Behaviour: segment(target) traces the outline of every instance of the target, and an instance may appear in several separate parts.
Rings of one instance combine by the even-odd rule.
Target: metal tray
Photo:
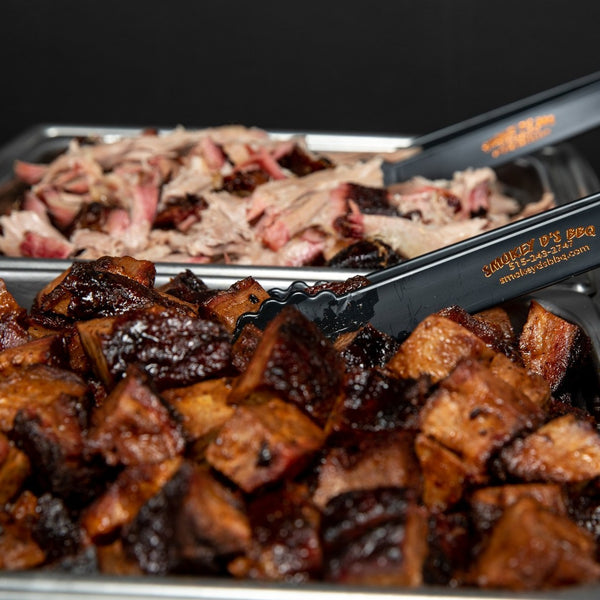
[[[470,599],[491,600],[559,600],[568,598],[574,600],[595,600],[600,597],[600,585],[571,587],[557,590],[522,593],[497,590],[427,586],[419,588],[358,587],[321,583],[292,584],[282,583],[269,583],[202,577],[110,576],[33,570],[24,572],[0,572],[0,600],[24,600],[81,598],[87,600],[140,600],[144,599],[217,600],[341,600],[444,600]],[[564,288],[557,290],[556,286],[513,301],[524,307],[534,298],[552,312],[579,325],[588,335],[592,343],[596,372],[600,374],[600,303],[595,302],[595,294]],[[0,276],[5,280],[8,290],[25,305],[30,305],[34,294],[61,273],[70,261],[48,261],[41,267],[37,261],[21,262],[17,260],[5,265],[0,261]],[[196,271],[212,287],[221,288],[229,286],[232,281],[232,273],[223,274],[206,266],[197,266]],[[158,282],[162,282],[182,271],[186,266],[174,265],[160,271]],[[281,275],[276,276],[267,269],[263,281],[277,281],[284,287],[293,282]]]

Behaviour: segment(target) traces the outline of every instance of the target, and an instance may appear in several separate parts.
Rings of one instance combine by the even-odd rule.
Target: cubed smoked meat
[[[127,555],[135,558],[144,572],[152,574],[166,574],[175,572],[202,573],[225,573],[226,565],[231,559],[245,551],[249,543],[250,529],[240,499],[215,479],[207,468],[185,462],[174,476],[141,508],[136,517],[124,530],[123,543]]]
[[[427,552],[427,517],[425,511],[417,505],[411,493],[401,488],[385,487],[372,490],[354,491],[339,495],[328,503],[324,510],[322,520],[322,534],[324,557],[324,576],[325,580],[344,584],[416,586],[423,584],[423,567]]]
[[[120,472],[115,481],[82,512],[81,521],[82,526],[92,540],[101,542],[119,530],[134,519],[143,505],[161,489],[180,467],[182,463],[182,457],[176,457],[160,463],[135,465],[127,468]]]
[[[525,497],[508,507],[491,532],[489,542],[477,558],[468,580],[484,588],[501,588],[515,590],[537,590],[596,581],[600,578],[600,564],[594,561],[596,548],[592,536],[567,518],[551,511],[531,497]]]
[[[532,300],[526,322],[523,327],[519,341],[519,348],[525,366],[530,370],[543,376],[549,384],[553,392],[557,391],[563,382],[569,370],[575,366],[585,355],[589,349],[589,342],[582,330],[577,324],[570,323],[545,309],[539,302]]]
[[[325,438],[323,431],[318,427],[296,407],[273,396],[264,402],[239,406],[232,417],[224,424],[215,440],[210,443],[206,455],[209,464],[233,481],[245,492],[252,492],[265,484],[292,477],[299,472],[322,446]]]
[[[424,505],[434,514],[441,513],[456,505],[464,496],[467,486],[473,475],[473,467],[465,462],[460,456],[446,448],[436,440],[420,433],[416,439],[415,450],[420,464],[423,482],[422,500]]]
[[[17,449],[14,445],[4,434],[0,433],[0,507],[17,495],[26,479],[29,475],[31,470],[31,465],[28,456],[24,453]]]
[[[493,528],[506,509],[525,497],[532,498],[555,514],[566,516],[567,512],[566,496],[562,487],[556,484],[533,483],[535,484],[514,484],[480,488],[474,491],[469,501],[471,509],[472,521],[479,532],[484,534]]]
[[[52,561],[65,556],[74,555],[79,551],[81,545],[84,541],[83,533],[78,523],[72,519],[67,508],[61,500],[46,493],[38,498],[36,509],[37,519],[33,528],[33,536],[37,543],[43,548],[48,560]]]
[[[29,340],[29,335],[27,329],[28,324],[27,311],[18,304],[14,297],[8,290],[4,280],[0,279],[0,351],[17,346]]]
[[[232,380],[228,378],[219,378],[204,381],[190,386],[163,391],[162,395],[164,399],[175,411],[188,442],[194,442],[206,436],[219,429],[234,413],[234,409],[228,402],[229,394],[232,388]]]
[[[269,294],[264,289],[254,278],[249,277],[235,283],[229,288],[207,298],[202,302],[199,310],[200,314],[218,322],[232,335],[235,330],[238,318],[246,312],[256,312],[263,301],[269,298]]]
[[[19,571],[33,568],[42,565],[46,559],[46,554],[33,537],[33,530],[38,518],[36,510],[37,504],[37,498],[30,491],[24,491],[16,501],[0,513],[0,569],[11,571]]]
[[[340,353],[346,364],[350,367],[359,367],[364,369],[368,369],[372,367],[384,367],[398,349],[399,344],[395,338],[381,332],[369,324],[356,331],[345,334],[336,340],[334,344]]]
[[[375,367],[367,370],[351,369],[344,383],[343,393],[333,407],[326,428],[327,433],[335,439],[351,433],[395,430],[400,429],[417,429],[419,422],[419,413],[425,402],[430,389],[428,380],[424,378],[414,381],[410,379],[401,379],[385,369]]]
[[[169,407],[153,389],[146,373],[134,366],[129,366],[123,379],[119,382],[101,405],[92,412],[88,441],[89,450],[100,452],[108,465],[133,465],[147,463],[160,463],[183,452],[185,441],[179,424]]]
[[[67,363],[67,357],[61,337],[57,335],[49,335],[44,337],[25,342],[20,345],[8,348],[0,352],[0,373],[3,377],[10,370],[21,367],[26,367],[37,364],[43,364],[58,367],[64,367]]]
[[[31,405],[20,410],[15,417],[12,437],[20,450],[25,452],[35,467],[32,471],[32,479],[36,488],[48,491],[67,502],[71,506],[79,506],[94,497],[103,486],[107,467],[102,463],[87,460],[85,454],[85,443],[81,420],[81,406],[66,396],[58,396],[51,405]]]
[[[234,577],[263,580],[297,582],[314,580],[320,576],[322,564],[322,555],[320,539],[320,513],[312,503],[304,487],[289,485],[281,489],[265,494],[250,503],[248,507],[248,514],[252,535],[247,552],[228,566]]]
[[[0,430],[7,432],[12,429],[15,416],[20,410],[28,408],[50,406],[64,396],[69,397],[82,401],[86,395],[87,387],[84,381],[72,372],[44,365],[33,365],[29,367],[16,369],[0,379]]]
[[[189,385],[208,378],[226,375],[232,370],[230,357],[231,351],[231,340],[227,332],[216,323],[195,317],[184,316],[176,312],[147,309],[128,313],[120,316],[97,319],[79,323],[78,330],[84,347],[98,375],[107,386],[111,387],[124,375],[129,364],[137,364],[151,377],[155,386],[160,389]]]
[[[578,420],[572,413],[550,421],[526,437],[515,440],[513,444],[501,450],[501,458],[507,472],[526,481],[542,481],[563,483],[568,482],[583,482],[600,476],[600,436],[596,428],[587,421]]]
[[[432,382],[436,383],[449,375],[458,363],[465,358],[489,360],[493,357],[494,351],[489,348],[482,339],[464,327],[448,318],[438,315],[431,315],[423,320],[402,344],[396,354],[392,357],[387,366],[401,377],[416,379],[422,376],[429,376]]]
[[[232,393],[231,400],[236,403],[241,401],[255,391],[262,389],[270,390],[296,405],[323,427],[341,390],[344,369],[342,359],[331,343],[325,337],[315,324],[293,307],[286,307],[268,324],[258,345],[245,371],[238,379]]]
[[[440,310],[438,314],[454,321],[461,325],[482,339],[490,348],[496,352],[500,352],[511,358],[516,358],[517,354],[517,340],[514,334],[511,323],[506,312],[499,308],[489,312],[472,315],[463,309],[457,306],[453,306]],[[504,314],[507,318],[502,318]]]
[[[549,384],[541,375],[530,372],[525,368],[519,364],[511,360],[503,354],[497,353],[493,358],[489,366],[491,372],[524,394],[532,403],[541,408],[546,409],[551,398],[551,392]]]
[[[388,486],[405,487],[420,491],[421,487],[421,475],[414,449],[414,434],[406,431],[390,432],[364,433],[357,437],[356,444],[349,447],[338,447],[327,450],[317,467],[318,477],[313,497],[314,503],[322,509],[333,497],[349,491],[371,489]]]
[[[191,270],[187,269],[174,277],[167,283],[157,288],[164,293],[173,296],[193,305],[199,305],[220,291],[209,288],[199,276],[195,275]]]
[[[593,537],[596,541],[597,549],[596,558],[600,563],[600,478],[596,478],[584,485],[571,486],[567,488],[568,508],[568,513],[571,519],[581,527],[587,530]]]
[[[435,439],[458,455],[466,462],[471,473],[484,475],[487,461],[493,454],[523,430],[529,430],[541,423],[544,413],[522,393],[492,373],[490,369],[479,362],[464,359],[430,397],[421,413],[421,428],[423,433]]]
[[[31,312],[31,319],[35,322],[48,326],[60,326],[75,320],[83,321],[101,317],[121,315],[130,311],[151,306],[160,306],[192,316],[195,312],[193,307],[174,297],[163,293],[115,270],[102,269],[96,268],[97,262],[90,263],[75,263],[49,291],[44,290],[35,297]]]
[[[232,345],[232,364],[241,372],[245,371],[259,342],[263,332],[251,322],[244,326]]]
[[[100,572],[106,575],[129,576],[139,576],[144,574],[137,561],[126,553],[121,539],[118,539],[109,544],[96,546],[97,559]]]

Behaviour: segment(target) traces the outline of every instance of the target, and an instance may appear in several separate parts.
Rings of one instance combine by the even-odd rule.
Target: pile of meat
[[[39,292],[30,310],[21,309],[3,284],[0,295],[0,569],[146,575],[193,574],[256,580],[411,587],[431,584],[521,590],[541,589],[600,581],[600,436],[598,430],[598,381],[589,375],[591,353],[585,332],[533,302],[517,328],[503,307],[472,315],[454,306],[427,317],[402,343],[368,325],[330,341],[296,309],[288,306],[262,331],[249,324],[233,339],[238,315],[255,308],[269,295],[252,277],[224,290],[212,290],[187,269],[160,288],[154,286],[155,265],[144,260],[105,257],[76,264]]]
[[[13,209],[0,218],[0,252],[7,256],[96,259],[104,255],[129,256],[154,261],[294,266],[323,265],[342,267],[378,268],[445,246],[528,214],[549,208],[554,203],[550,194],[522,209],[517,201],[504,195],[491,168],[459,171],[451,181],[430,181],[419,177],[385,189],[381,172],[382,156],[318,155],[311,151],[301,135],[284,141],[262,130],[238,125],[191,131],[181,128],[162,134],[150,131],[143,135],[107,142],[98,139],[72,140],[68,150],[47,164],[15,163],[15,174],[23,189]]]

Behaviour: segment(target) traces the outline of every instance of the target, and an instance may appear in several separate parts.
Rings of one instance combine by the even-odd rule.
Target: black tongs
[[[465,121],[414,139],[412,145],[421,149],[420,153],[408,159],[394,163],[384,163],[382,167],[385,185],[403,181],[417,175],[429,178],[449,178],[455,171],[469,167],[496,166],[560,141],[567,139],[600,125],[600,71],[586,76],[469,119]]]
[[[286,290],[271,290],[271,297],[263,302],[257,313],[246,313],[237,320],[236,335],[250,322],[262,329],[287,305],[294,305],[321,328],[330,339],[368,323],[401,341],[425,317],[447,306],[457,305],[472,313],[500,304],[597,267],[600,263],[600,192],[521,220],[368,275],[369,285],[339,296],[328,290],[309,295],[303,290],[308,286],[298,281]]]

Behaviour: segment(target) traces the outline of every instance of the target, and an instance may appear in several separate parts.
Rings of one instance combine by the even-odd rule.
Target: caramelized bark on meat
[[[367,369],[373,367],[384,367],[398,349],[399,343],[392,337],[376,329],[368,323],[358,330],[344,334],[337,339],[334,344],[340,353],[345,362],[348,367],[358,367],[363,369]]]
[[[334,167],[334,163],[328,158],[324,156],[318,156],[295,143],[290,150],[276,160],[282,167],[290,171],[298,177],[304,176],[314,172]]]
[[[251,323],[249,323],[244,326],[232,345],[232,364],[241,372],[245,371],[258,345],[263,333],[258,327]]]
[[[24,483],[31,471],[31,464],[27,455],[21,451],[17,449],[14,445],[4,434],[0,433],[0,506],[2,506],[15,497],[20,491]]]
[[[0,512],[0,569],[12,571],[19,571],[36,567],[42,565],[46,559],[46,554],[34,538],[33,530],[38,519],[37,510],[37,498],[30,491],[24,491],[13,504],[7,505],[4,511]]]
[[[325,452],[317,468],[318,476],[313,495],[313,500],[318,507],[324,508],[328,501],[337,496],[348,491],[372,489],[388,486],[405,487],[420,491],[421,487],[421,475],[414,449],[414,433],[404,431],[390,432],[365,433],[357,437],[356,444],[343,447],[334,447]]]
[[[600,476],[600,436],[596,428],[586,421],[579,420],[572,413],[550,421],[526,437],[515,440],[513,444],[503,449],[501,455],[502,461],[507,472],[526,481],[544,481],[561,483],[586,481]]]
[[[376,367],[366,370],[354,369],[349,372],[344,384],[343,393],[333,407],[326,428],[329,435],[335,439],[354,433],[381,431],[400,429],[417,429],[419,421],[419,414],[429,393],[430,387],[427,378],[422,378],[416,381],[399,378],[386,369]]]
[[[252,492],[266,484],[296,475],[322,446],[325,438],[323,431],[318,427],[296,407],[274,396],[258,404],[250,404],[239,406],[231,418],[224,424],[215,440],[209,444],[206,454],[207,460],[212,466],[238,485],[244,492]]]
[[[8,291],[5,281],[0,278],[0,351],[17,346],[29,340],[27,315],[27,311],[19,305],[12,294]]]
[[[439,311],[438,314],[454,321],[461,325],[476,335],[486,343],[490,348],[496,352],[500,352],[512,358],[517,357],[517,340],[509,318],[507,314],[503,309],[497,308],[493,311],[472,315],[460,307],[456,306],[452,306]]]
[[[141,508],[149,499],[156,495],[181,466],[183,460],[179,456],[160,463],[135,465],[127,468],[120,472],[115,481],[111,483],[103,494],[99,496],[81,513],[81,524],[92,541],[101,542],[109,538],[134,519]]]
[[[111,387],[124,375],[129,364],[138,364],[151,378],[158,389],[189,385],[208,378],[222,376],[231,371],[230,357],[231,349],[230,337],[224,329],[216,323],[170,311],[151,308],[146,310],[132,311],[117,317],[108,317],[78,323],[78,329],[84,347],[94,367],[96,373],[107,386]]]
[[[268,324],[245,372],[239,377],[233,390],[231,400],[238,403],[254,392],[262,389],[271,390],[300,408],[320,425],[324,426],[333,405],[341,390],[343,375],[343,362],[338,353],[313,322],[309,320],[293,307],[286,307]]]
[[[159,287],[159,291],[177,298],[193,305],[200,305],[208,299],[219,292],[215,289],[210,289],[201,278],[195,275],[191,270],[187,269],[174,277],[167,283]]]
[[[202,303],[200,307],[200,314],[219,323],[232,335],[235,330],[238,318],[246,312],[256,312],[264,300],[268,299],[269,295],[254,278],[249,277],[235,283],[229,288],[207,298]]]
[[[434,384],[448,376],[461,360],[467,358],[489,360],[493,357],[494,353],[485,343],[482,339],[464,327],[450,319],[436,314],[425,318],[402,344],[397,352],[388,363],[388,368],[404,378],[417,379],[422,376],[429,376]]]
[[[422,571],[427,552],[427,520],[425,511],[417,505],[410,491],[393,487],[384,487],[373,490],[350,491],[331,500],[324,509],[322,521],[322,534],[324,557],[324,576],[326,580],[343,584],[417,586],[423,583]]]
[[[600,564],[594,561],[595,543],[590,534],[567,518],[550,510],[531,497],[526,496],[507,508],[491,532],[488,543],[477,558],[467,580],[485,588],[502,588],[514,590],[536,590],[567,585],[590,583],[600,578]]]
[[[478,362],[464,359],[440,385],[437,391],[430,397],[421,413],[421,429],[424,434],[433,438],[461,457],[468,466],[470,474],[476,479],[485,478],[486,463],[493,454],[523,430],[531,430],[543,420],[543,412],[523,394],[492,373],[489,368]]]
[[[115,387],[103,403],[92,412],[88,441],[89,450],[100,452],[108,465],[131,465],[163,462],[183,452],[185,444],[184,437],[179,424],[169,407],[154,390],[146,374],[135,366],[129,366],[124,377]]]
[[[360,240],[350,244],[338,252],[331,258],[327,262],[327,266],[340,269],[347,269],[376,270],[394,265],[402,261],[402,257],[389,245],[379,240]]]
[[[563,383],[568,372],[584,358],[589,350],[589,341],[580,327],[557,316],[548,311],[538,302],[532,301],[527,319],[519,339],[519,347],[525,366],[530,370],[543,376],[549,384],[553,392],[557,391]]]
[[[37,364],[43,364],[58,367],[62,367],[66,366],[66,355],[62,338],[57,335],[50,335],[37,339],[26,341],[20,345],[11,347],[0,351],[0,374],[4,376],[11,370],[21,367],[28,367]]]
[[[297,582],[313,580],[320,576],[322,564],[322,555],[320,537],[320,513],[312,503],[306,489],[302,486],[290,484],[281,489],[269,492],[252,501],[248,507],[248,516],[252,534],[248,549],[244,556],[237,559],[229,566],[230,572],[236,577],[263,580]]]
[[[192,306],[172,296],[164,294],[147,284],[150,278],[139,274],[136,269],[131,277],[128,269],[121,268],[122,262],[115,266],[114,262],[100,260],[87,263],[74,263],[72,267],[38,294],[34,300],[30,315],[33,321],[49,327],[59,327],[74,320],[84,321],[90,319],[108,316],[121,315],[131,310],[154,306],[164,307],[192,316],[195,312]],[[144,265],[146,261],[132,261],[132,267]]]
[[[139,511],[136,517],[125,529],[122,537],[126,555],[135,558],[144,572],[152,574],[165,574],[183,571],[201,573],[225,573],[227,562],[247,549],[250,536],[248,521],[239,498],[215,479],[207,468],[185,461],[175,475]]]
[[[304,288],[303,291],[308,295],[314,295],[322,291],[327,290],[337,295],[341,295],[347,293],[360,289],[369,285],[369,280],[365,277],[361,275],[357,275],[342,281],[328,281],[311,285]]]

